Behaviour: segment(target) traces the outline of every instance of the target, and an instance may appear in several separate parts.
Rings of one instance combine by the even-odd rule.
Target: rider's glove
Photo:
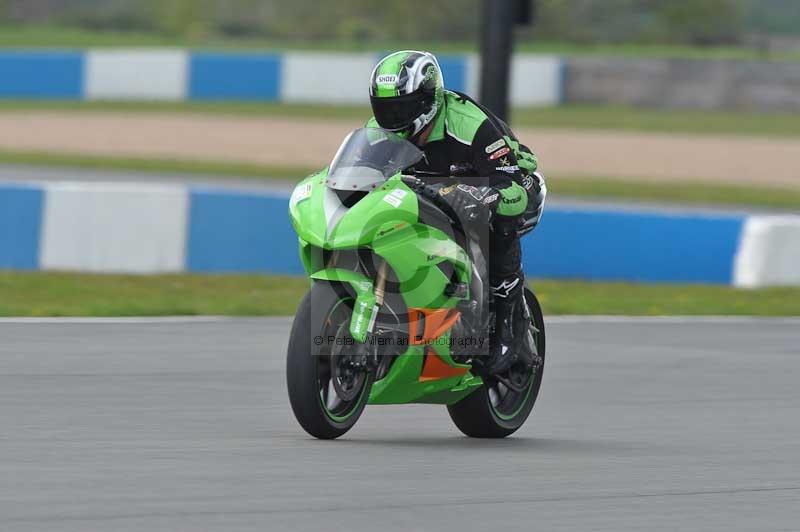
[[[541,219],[547,193],[547,187],[543,175],[538,171],[529,176],[526,176],[523,182],[524,187],[528,193],[528,203],[527,208],[520,221],[520,225],[518,228],[518,234],[522,236],[530,232],[537,226]]]

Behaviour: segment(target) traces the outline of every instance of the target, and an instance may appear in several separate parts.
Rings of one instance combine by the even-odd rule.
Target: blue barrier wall
[[[39,265],[40,233],[43,216],[43,191],[35,187],[8,185],[0,185],[0,269],[21,269],[26,270],[37,269]]]
[[[285,53],[195,52],[177,49],[98,49],[86,51],[58,51],[46,52],[27,50],[0,53],[0,98],[12,98],[160,100],[276,101],[365,104],[367,77],[381,54],[292,52]],[[554,56],[523,55],[514,57],[511,98],[515,105],[556,105],[560,103],[563,73],[560,59]],[[477,62],[466,55],[440,55],[439,59],[447,89],[468,92],[478,86]],[[312,67],[319,60],[324,61],[325,69]],[[334,82],[337,90],[321,90]],[[320,90],[308,90],[319,85]]]
[[[541,277],[660,282],[697,282],[730,284],[733,273],[733,259],[737,249],[744,218],[735,216],[691,215],[582,209],[549,208],[545,212],[542,223],[531,235],[523,240],[524,269],[530,275]]]
[[[442,71],[442,75],[448,89],[461,92],[466,91],[467,77],[467,67],[466,62],[463,57],[455,56],[437,56]]]
[[[533,234],[523,239],[523,265],[527,275],[533,277],[566,278],[591,280],[731,284],[734,260],[745,217],[635,211],[631,212],[594,209],[576,209],[549,207],[546,211],[542,223]],[[256,196],[225,192],[193,192],[191,204],[189,247],[187,268],[192,271],[263,271],[292,274],[303,272],[297,253],[296,237],[288,220],[288,199],[274,196]]]
[[[751,217],[698,212],[678,213],[638,209],[620,210],[550,205],[546,210],[541,224],[533,234],[523,239],[523,263],[526,273],[532,277],[628,281],[733,284],[735,280],[735,265],[745,227]],[[175,237],[160,240],[158,246],[148,251],[157,259],[148,272],[162,271],[163,257],[175,255],[176,248],[182,252],[176,263],[169,263],[169,271],[182,270],[197,272],[256,272],[290,274],[303,273],[297,247],[297,239],[288,217],[288,196],[263,191],[202,188],[190,188],[185,196],[169,190],[180,213],[164,208],[158,195],[164,190],[155,187],[150,196],[162,209],[151,209],[163,230],[169,230]],[[0,185],[0,268],[40,269],[42,257],[54,257],[64,253],[64,239],[74,235],[48,232],[61,227],[43,223],[74,208],[75,194],[65,194],[59,189],[49,191],[49,186]],[[116,252],[114,271],[140,271],[141,253],[132,246],[128,251]],[[105,257],[102,240],[76,235],[76,240],[90,252]],[[118,201],[118,190],[86,182],[86,192],[110,194],[109,201]]]
[[[298,255],[297,240],[288,218],[288,199],[269,194],[245,193],[197,188],[191,190],[190,201],[186,266],[187,271],[204,272],[248,272],[301,273],[302,269]]]
[[[278,100],[280,91],[280,78],[281,60],[280,56],[271,54],[196,53],[191,55],[190,64],[189,98],[197,100]]]
[[[83,96],[84,74],[84,54],[80,52],[2,52],[0,56],[0,97],[7,98],[70,99],[78,99]]]

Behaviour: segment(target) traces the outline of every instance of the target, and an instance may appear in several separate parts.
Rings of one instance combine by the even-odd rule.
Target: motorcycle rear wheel
[[[353,349],[352,339],[349,335],[349,325],[352,314],[353,299],[343,291],[337,290],[334,285],[323,282],[316,282],[300,303],[291,331],[287,353],[287,386],[292,409],[297,420],[306,432],[319,439],[334,439],[344,434],[353,427],[361,415],[368,400],[373,378],[372,373],[368,371],[355,372],[346,365],[348,349]]]
[[[525,297],[530,310],[532,323],[535,328],[534,337],[541,363],[536,369],[536,373],[530,377],[528,386],[521,392],[516,392],[499,382],[489,379],[475,391],[460,401],[447,407],[450,417],[462,433],[469,437],[482,438],[503,438],[512,434],[522,426],[529,416],[538,397],[542,381],[545,356],[545,329],[541,308],[533,292],[526,288]]]

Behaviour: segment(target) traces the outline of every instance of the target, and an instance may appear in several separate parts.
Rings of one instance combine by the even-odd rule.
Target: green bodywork
[[[451,281],[436,265],[444,261],[451,261],[458,282],[468,286],[471,278],[471,264],[467,252],[441,230],[419,222],[417,197],[402,181],[399,175],[387,180],[338,217],[325,215],[326,195],[336,194],[325,185],[327,170],[304,179],[296,188],[290,201],[290,218],[299,238],[299,249],[304,268],[313,282],[336,282],[349,284],[356,296],[349,332],[357,341],[364,342],[367,337],[367,327],[377,307],[373,280],[358,272],[326,266],[322,262],[320,250],[348,250],[367,248],[387,262],[397,279],[404,302],[408,308],[441,309],[454,307],[461,299],[445,295],[445,289]],[[373,404],[424,403],[453,404],[482,385],[481,379],[467,372],[458,376],[426,381],[419,381],[426,347],[433,350],[445,363],[455,368],[469,368],[452,361],[449,344],[450,334],[448,330],[429,346],[411,345],[396,359],[387,375],[373,384],[369,402]]]

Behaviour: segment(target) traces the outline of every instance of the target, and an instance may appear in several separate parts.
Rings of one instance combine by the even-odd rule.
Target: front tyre
[[[352,315],[353,298],[329,283],[316,282],[301,302],[294,320],[290,335],[287,356],[287,386],[292,409],[297,420],[307,433],[319,439],[334,439],[346,433],[358,420],[367,402],[372,382],[372,373],[354,366],[352,355],[354,344],[349,334],[350,319]]]
[[[536,401],[542,383],[545,355],[545,331],[542,311],[534,294],[526,287],[525,297],[530,310],[533,336],[541,362],[533,371],[528,380],[528,384],[517,392],[496,380],[487,378],[482,386],[461,401],[447,407],[451,418],[461,432],[470,437],[483,438],[503,438],[512,434],[522,426],[530,414]]]

